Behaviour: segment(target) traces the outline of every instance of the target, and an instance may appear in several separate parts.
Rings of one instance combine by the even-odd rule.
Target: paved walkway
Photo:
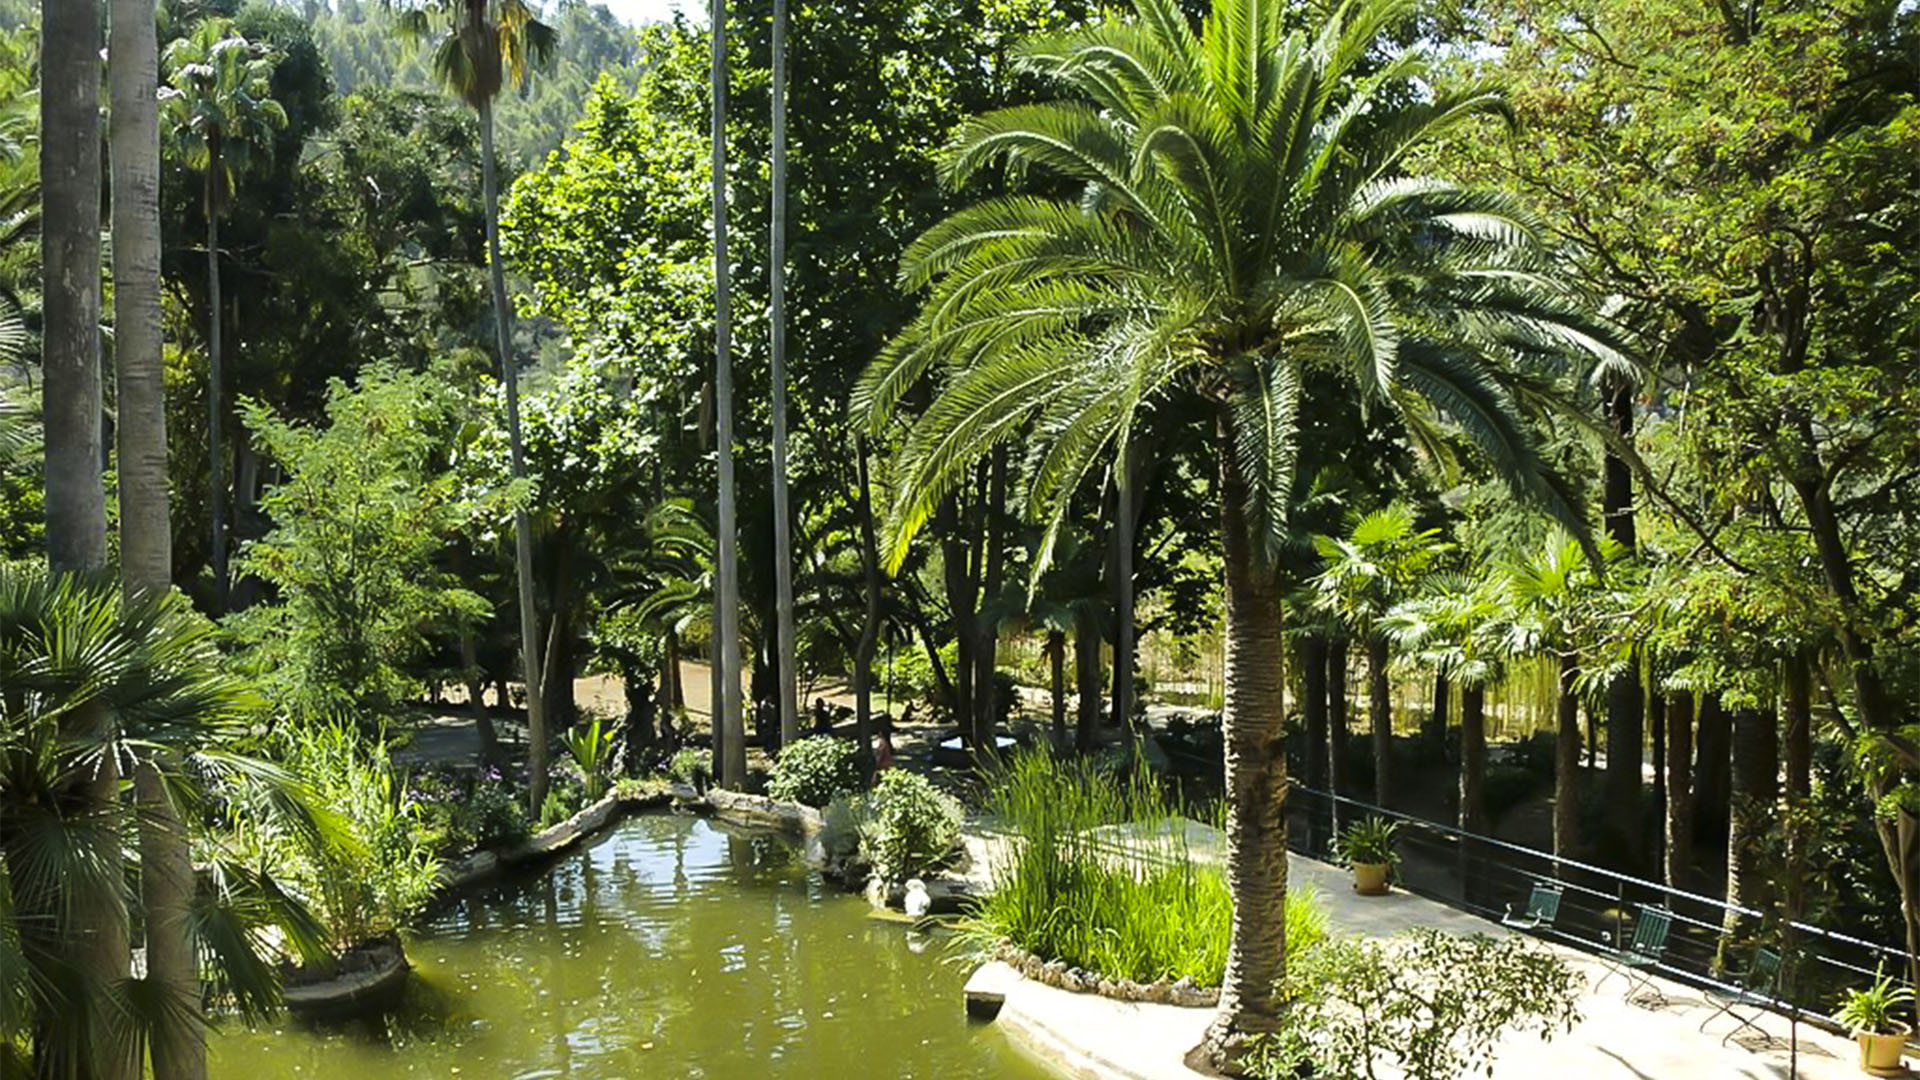
[[[1590,954],[1551,944],[1552,950],[1588,977],[1580,1008],[1583,1020],[1571,1031],[1545,1043],[1531,1034],[1510,1034],[1501,1045],[1491,1080],[1784,1080],[1790,1076],[1786,1018],[1770,1015],[1762,1026],[1777,1040],[1768,1046],[1752,1035],[1723,1046],[1720,1040],[1735,1023],[1724,1017],[1698,1031],[1712,1010],[1699,990],[1665,980],[1656,980],[1669,1002],[1658,1009],[1622,1000],[1623,983],[1617,977],[1597,993],[1592,988],[1605,971]],[[1068,1076],[1100,1080],[1195,1080],[1181,1058],[1200,1041],[1212,1011],[1123,1002],[1053,989],[1021,978],[1008,969],[989,975],[1001,979],[1007,996],[999,1020],[1019,1042]],[[1348,872],[1295,854],[1289,857],[1293,886],[1318,891],[1333,931],[1381,938],[1421,925],[1459,933],[1509,934],[1502,926],[1405,892],[1369,899],[1352,893]],[[1860,1077],[1853,1041],[1803,1025],[1799,1029],[1798,1078],[1825,1080]]]

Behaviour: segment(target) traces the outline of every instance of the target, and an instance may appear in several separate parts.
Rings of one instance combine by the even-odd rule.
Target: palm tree
[[[524,86],[534,66],[547,64],[557,43],[553,29],[535,18],[534,8],[519,0],[385,0],[403,6],[399,28],[410,41],[419,42],[438,35],[432,50],[432,67],[444,86],[476,111],[481,134],[483,195],[494,314],[495,345],[505,390],[511,477],[524,482],[526,469],[519,404],[518,371],[511,349],[512,310],[506,290],[498,234],[498,178],[494,142],[493,101],[507,86]],[[548,780],[549,735],[543,694],[540,643],[534,590],[532,526],[526,506],[517,504],[514,515],[518,604],[529,730],[529,803],[536,816],[545,798]]]
[[[273,131],[288,124],[284,108],[271,95],[271,78],[277,61],[271,51],[233,32],[231,21],[221,18],[202,19],[192,34],[169,45],[163,58],[168,84],[160,90],[160,107],[168,127],[188,166],[203,176],[203,209],[207,221],[209,402],[208,413],[210,511],[212,520],[211,557],[217,612],[226,610],[229,586],[226,540],[226,499],[221,428],[224,389],[219,225],[233,194],[237,178],[245,172],[254,152],[271,153]]]
[[[147,979],[129,979],[122,950],[117,970],[103,971],[75,949],[99,938],[95,912],[110,901],[118,913],[118,946],[124,950],[129,909],[121,846],[130,821],[117,800],[101,805],[88,797],[101,760],[131,759],[137,777],[153,772],[172,793],[203,798],[210,779],[225,799],[258,793],[317,838],[312,810],[297,805],[299,791],[272,767],[209,748],[250,732],[238,685],[223,673],[212,626],[172,595],[128,599],[98,574],[52,574],[15,565],[0,568],[0,840],[0,870],[8,904],[0,907],[0,989],[9,1008],[0,1009],[0,1069],[13,1049],[31,1046],[32,1068],[5,1075],[138,1077],[140,1041],[153,1044],[158,1077],[162,1046],[198,1045],[203,1035],[199,998],[182,1003],[151,970]],[[247,872],[215,866],[216,885],[195,903],[188,955],[207,964],[221,993],[252,1018],[273,1007],[278,997],[273,965],[255,951],[265,924],[278,924],[304,954],[317,944],[311,918],[267,888],[246,888]],[[151,946],[158,912],[143,912]]]
[[[1601,581],[1586,551],[1576,539],[1562,534],[1504,568],[1511,616],[1509,652],[1516,655],[1553,656],[1557,665],[1554,817],[1553,841],[1555,854],[1571,858],[1579,848],[1579,793],[1581,633],[1593,614],[1590,603]],[[1611,537],[1598,541],[1604,558],[1612,558],[1622,549]]]
[[[118,412],[116,426],[122,589],[128,601],[164,594],[171,586],[171,536],[163,375],[160,273],[158,49],[154,0],[113,0],[109,45],[115,346]],[[159,769],[148,761],[134,770],[141,842],[141,903],[147,915],[146,952],[148,977],[177,1012],[191,1016],[203,998],[191,930],[194,879],[189,839]],[[150,1049],[155,1080],[204,1080],[207,1073],[204,1045],[197,1029],[164,1024],[151,1032]]]
[[[1484,793],[1486,755],[1485,692],[1503,676],[1514,636],[1507,621],[1510,611],[1504,591],[1506,582],[1497,575],[1442,573],[1429,577],[1424,592],[1397,605],[1382,618],[1380,625],[1413,664],[1442,672],[1461,690],[1458,826],[1465,832],[1479,834],[1487,830]]]
[[[795,666],[791,533],[787,470],[785,269],[787,220],[787,35],[788,7],[786,0],[774,0],[772,35],[772,161],[770,358],[772,373],[772,452],[777,652],[780,681],[780,725],[782,745],[799,738],[797,673]]]
[[[727,0],[712,0],[711,19],[712,165],[716,349],[714,382],[717,454],[718,518],[714,667],[717,684],[713,720],[719,753],[718,774],[722,784],[739,790],[746,782],[746,753],[740,682],[739,583],[733,443],[733,414],[731,368],[731,286],[727,239],[726,116],[728,81],[726,53]]]
[[[1190,422],[1211,436],[1218,468],[1225,586],[1228,875],[1236,905],[1220,1014],[1207,1039],[1216,1059],[1238,1058],[1249,1037],[1278,1028],[1283,1004],[1274,984],[1284,971],[1285,801],[1283,655],[1275,565],[1287,530],[1298,417],[1303,408],[1356,414],[1362,401],[1392,412],[1409,438],[1432,455],[1446,455],[1452,423],[1521,494],[1575,524],[1579,517],[1539,458],[1523,413],[1545,400],[1541,382],[1518,362],[1587,345],[1594,331],[1543,259],[1536,226],[1504,196],[1407,174],[1410,153],[1502,107],[1487,89],[1432,93],[1418,53],[1383,54],[1383,32],[1410,14],[1406,0],[1356,0],[1338,7],[1312,32],[1286,29],[1291,8],[1249,0],[1217,0],[1197,34],[1177,0],[1134,0],[1134,14],[1024,45],[1026,67],[1066,91],[1069,100],[1006,109],[963,124],[941,167],[955,185],[1002,161],[1054,173],[1081,188],[1068,198],[1004,195],[960,211],[921,236],[905,257],[904,283],[931,290],[921,314],[864,375],[852,404],[872,423],[883,423],[929,371],[943,381],[902,445],[890,525],[892,563],[978,460],[1017,436],[1027,439],[1026,510],[1048,526],[1047,553],[1083,480],[1151,428]],[[1351,392],[1307,396],[1309,368]]]
[[[1313,540],[1324,569],[1312,582],[1314,606],[1340,620],[1350,632],[1365,642],[1368,662],[1369,712],[1375,763],[1375,800],[1385,807],[1394,788],[1391,777],[1392,707],[1390,674],[1391,644],[1381,620],[1394,605],[1409,596],[1418,583],[1431,573],[1446,550],[1437,529],[1417,530],[1411,510],[1399,504],[1361,517],[1345,538],[1321,536]]]

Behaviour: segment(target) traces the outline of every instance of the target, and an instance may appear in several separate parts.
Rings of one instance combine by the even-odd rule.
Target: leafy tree
[[[216,611],[226,611],[230,580],[227,566],[225,488],[220,428],[223,407],[220,219],[254,152],[272,153],[272,131],[289,123],[285,107],[271,96],[274,55],[235,33],[231,22],[211,17],[200,22],[191,35],[169,44],[164,59],[168,84],[160,98],[165,121],[188,166],[203,176],[203,211],[207,222],[208,404],[209,485],[212,523],[211,550]]]
[[[251,401],[243,407],[248,425],[286,477],[263,500],[274,528],[243,551],[241,565],[277,590],[279,601],[234,616],[240,635],[253,646],[267,692],[302,716],[356,716],[364,726],[376,726],[412,695],[418,681],[411,676],[432,632],[447,621],[480,621],[488,615],[486,603],[434,565],[460,528],[490,507],[487,494],[464,484],[455,457],[469,452],[456,401],[436,384],[436,376],[373,368],[353,387],[337,381],[330,391],[324,428],[296,424]]]
[[[1278,914],[1286,892],[1282,669],[1274,570],[1293,492],[1298,416],[1378,402],[1418,446],[1443,452],[1455,423],[1523,497],[1545,505],[1576,529],[1579,515],[1541,462],[1523,413],[1542,399],[1533,361],[1602,340],[1543,258],[1532,223],[1504,196],[1407,173],[1413,153],[1476,116],[1499,110],[1499,97],[1478,88],[1428,99],[1411,91],[1423,63],[1417,52],[1395,52],[1368,78],[1360,70],[1407,8],[1391,2],[1342,7],[1313,29],[1289,31],[1278,8],[1232,0],[1216,4],[1198,32],[1169,0],[1139,0],[1133,15],[1024,46],[1025,62],[1068,92],[1070,100],[1006,110],[967,122],[944,160],[945,177],[958,184],[997,160],[1064,176],[1078,189],[1069,197],[1000,196],[959,212],[918,239],[905,262],[906,281],[932,290],[924,311],[861,381],[855,407],[878,425],[928,372],[942,381],[902,448],[889,554],[897,566],[913,535],[992,448],[1022,434],[1029,440],[1026,507],[1056,535],[1084,476],[1146,432],[1184,423],[1212,429],[1220,484],[1227,628],[1226,771],[1230,881],[1237,905],[1221,1013],[1208,1039],[1216,1057],[1237,1058],[1247,1036],[1275,1030],[1283,1005],[1274,988],[1286,961]],[[1304,401],[1302,371],[1339,372],[1337,394]]]

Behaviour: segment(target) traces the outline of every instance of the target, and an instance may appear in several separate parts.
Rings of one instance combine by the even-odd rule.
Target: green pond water
[[[226,1031],[213,1039],[211,1072],[219,1080],[447,1078],[518,1080],[643,1078],[981,1078],[1037,1080],[1049,1075],[1014,1049],[995,1028],[965,1020],[961,990],[968,967],[949,961],[948,941],[870,918],[866,903],[827,884],[776,837],[733,831],[697,818],[659,814],[636,816],[540,875],[498,885],[440,913],[407,948],[418,972],[402,1007],[382,1020],[319,1028],[284,1020],[272,1029]]]

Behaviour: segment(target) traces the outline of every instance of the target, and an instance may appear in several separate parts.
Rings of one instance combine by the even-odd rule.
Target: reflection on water
[[[222,1078],[345,1077],[351,1080],[454,1076],[513,1079],[650,1077],[924,1077],[1037,1079],[1046,1075],[1007,1046],[998,1032],[965,1022],[960,991],[966,969],[945,961],[945,946],[867,917],[865,903],[827,886],[774,837],[733,833],[699,819],[650,814],[628,820],[598,844],[564,859],[547,873],[478,893],[440,914],[408,948],[418,972],[403,1008],[380,1020],[316,1031],[284,1020],[278,1030],[232,1031],[213,1040],[213,1076]]]

